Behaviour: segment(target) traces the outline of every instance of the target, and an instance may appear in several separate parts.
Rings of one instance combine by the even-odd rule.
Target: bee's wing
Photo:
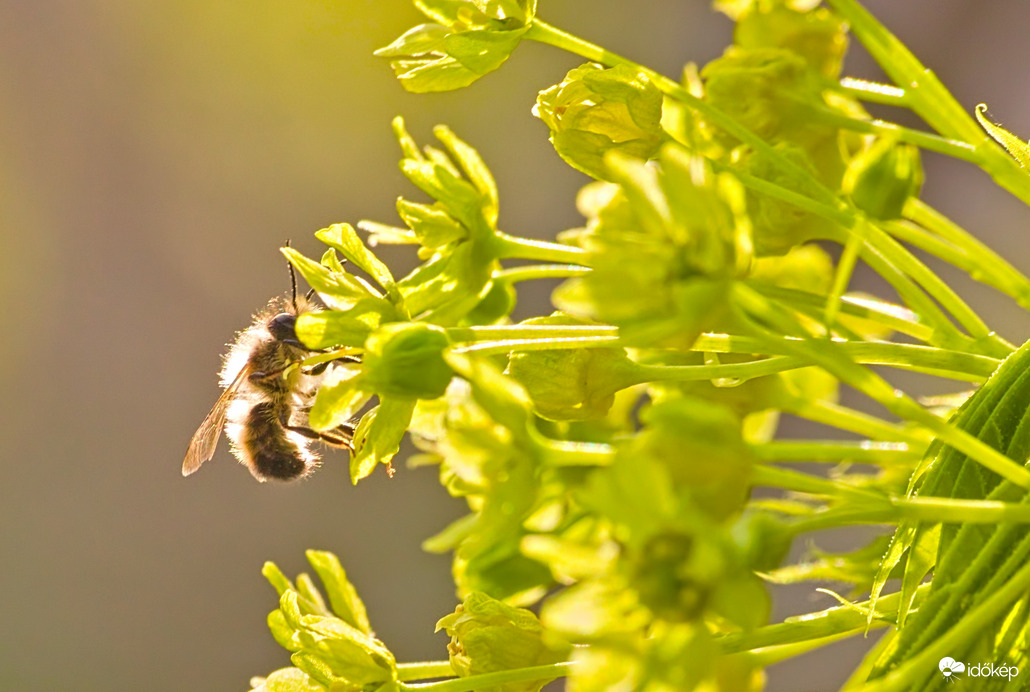
[[[182,466],[182,476],[187,476],[198,470],[203,463],[212,458],[214,454],[218,440],[225,425],[228,408],[241,384],[245,381],[251,370],[249,366],[243,368],[233,381],[222,393],[193,436]]]

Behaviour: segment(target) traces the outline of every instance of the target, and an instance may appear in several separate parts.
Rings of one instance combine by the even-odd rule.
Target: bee
[[[296,320],[299,315],[320,309],[310,301],[313,291],[298,299],[295,273],[290,265],[292,299],[273,298],[264,309],[255,315],[250,326],[238,334],[225,357],[219,376],[223,391],[192,438],[182,466],[183,476],[191,475],[213,456],[223,428],[230,442],[232,452],[258,481],[276,480],[287,481],[306,477],[320,466],[320,456],[311,446],[316,440],[335,447],[350,448],[354,431],[353,423],[346,423],[329,431],[314,431],[308,424],[308,415],[318,387],[332,361],[305,368],[300,362],[317,351],[306,348],[296,336]]]

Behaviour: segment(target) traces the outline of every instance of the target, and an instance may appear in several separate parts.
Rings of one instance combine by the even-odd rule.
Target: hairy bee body
[[[254,317],[251,326],[239,333],[228,351],[219,375],[223,393],[194,436],[183,464],[183,475],[191,474],[213,455],[220,432],[224,428],[234,454],[258,480],[293,480],[307,476],[320,465],[320,457],[312,448],[312,441],[318,440],[334,446],[349,447],[353,428],[347,424],[329,432],[317,432],[309,427],[308,416],[316,391],[328,368],[326,363],[307,370],[299,364],[313,353],[298,340],[295,329],[297,315],[317,309],[305,298],[297,299],[295,291],[292,302],[274,299]]]

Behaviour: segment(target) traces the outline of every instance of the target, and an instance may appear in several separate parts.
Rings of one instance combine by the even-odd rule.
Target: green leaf
[[[394,286],[394,280],[390,271],[364,244],[349,224],[341,223],[322,229],[315,234],[318,239],[341,252],[345,257],[368,274],[382,287],[388,291]]]
[[[371,394],[362,388],[362,379],[360,374],[353,377],[331,384],[323,384],[319,389],[309,415],[309,423],[314,430],[321,431],[330,430],[348,422],[369,400]]]
[[[262,574],[276,590],[279,596],[289,590],[295,589],[293,585],[289,580],[273,562],[266,561],[262,569]]]
[[[353,308],[345,312],[335,311],[306,312],[297,317],[296,330],[299,339],[310,349],[319,350],[335,347],[360,347],[374,330],[388,317],[395,317],[391,305],[377,299],[366,299],[355,304]]]
[[[324,586],[333,612],[341,619],[367,635],[373,635],[368,619],[365,607],[354,588],[349,581],[336,555],[325,551],[307,550],[306,555],[309,562],[318,574]]]
[[[1008,130],[988,120],[985,116],[987,109],[986,104],[977,104],[975,114],[978,121],[991,137],[1004,147],[1009,154],[1019,162],[1022,167],[1030,169],[1030,146]]]
[[[380,397],[380,404],[364,416],[358,426],[355,435],[355,448],[351,456],[350,469],[351,479],[354,484],[371,474],[378,464],[388,465],[393,457],[399,450],[400,444],[414,411],[416,399],[406,399],[398,397]]]
[[[421,258],[428,259],[435,251],[452,243],[466,239],[469,235],[466,229],[439,205],[428,205],[411,202],[399,197],[397,204],[398,214],[414,234],[422,248],[419,253]]]
[[[413,28],[386,47],[375,51],[376,56],[391,58],[391,66],[403,87],[410,92],[423,93],[453,90],[467,86],[501,66],[519,43],[527,28],[522,27],[511,30],[473,29],[458,31],[436,24],[425,24]]]
[[[441,125],[434,128],[434,134],[446,147],[448,151],[461,168],[463,173],[485,199],[484,211],[487,223],[491,226],[496,225],[498,212],[498,192],[496,183],[489,169],[476,150],[458,137],[446,126]]]
[[[335,272],[301,254],[292,248],[286,247],[280,250],[309,284],[321,295],[331,302],[331,306],[340,309],[347,309],[361,301],[371,299],[381,299],[377,293],[371,290],[365,282],[350,274]]]

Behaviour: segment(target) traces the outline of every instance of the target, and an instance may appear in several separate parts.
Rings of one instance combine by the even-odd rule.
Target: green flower
[[[461,378],[447,392],[446,405],[421,408],[415,442],[430,455],[422,459],[440,464],[441,481],[452,495],[466,497],[473,513],[462,518],[423,544],[430,552],[454,551],[454,577],[460,594],[482,591],[515,603],[530,603],[539,599],[554,582],[548,566],[521,553],[520,544],[529,531],[524,525],[543,502],[540,472],[541,448],[538,435],[531,431],[532,407],[525,391],[488,361],[451,352],[446,355],[448,364]]]
[[[277,642],[292,653],[291,659],[296,668],[276,671],[262,683],[266,691],[320,689],[315,684],[335,690],[359,692],[369,685],[382,685],[396,680],[396,662],[391,652],[372,634],[363,605],[334,554],[309,550],[306,556],[322,581],[329,599],[328,607],[310,578],[305,574],[299,575],[294,586],[273,563],[266,563],[263,573],[280,595],[279,608],[269,615],[268,624]]]
[[[659,154],[657,167],[619,157],[609,158],[619,186],[575,241],[587,250],[591,274],[565,282],[554,294],[554,303],[569,315],[619,325],[622,337],[632,343],[689,345],[701,331],[714,328],[727,316],[729,287],[734,279],[745,274],[752,260],[751,227],[746,214],[743,188],[730,173],[714,174],[703,160],[692,157],[679,145],[666,145]]]
[[[644,74],[624,65],[606,69],[592,62],[570,71],[562,82],[540,93],[532,112],[549,127],[551,141],[559,155],[571,166],[595,178],[612,179],[603,157],[610,151],[617,151],[629,157],[647,159],[655,154],[663,139],[661,126],[662,108],[662,94]]]
[[[536,0],[415,0],[416,7],[433,22],[414,27],[387,46],[376,51],[375,55],[392,59],[390,65],[406,90],[418,93],[452,90],[466,86],[503,65],[531,25],[536,9]]]
[[[493,289],[492,274],[499,268],[497,239],[498,201],[497,188],[489,170],[476,151],[443,125],[433,131],[444,145],[446,152],[430,147],[420,150],[405,128],[402,118],[395,118],[394,129],[404,154],[400,167],[407,178],[435,201],[431,205],[400,199],[397,210],[408,229],[401,229],[365,222],[358,226],[370,232],[375,241],[416,243],[420,245],[419,256],[425,262],[396,283],[396,287],[408,314],[424,321],[445,325],[456,323],[482,302]]]
[[[770,48],[743,49],[732,45],[723,55],[707,64],[700,73],[705,82],[705,97],[708,102],[720,109],[765,140],[789,138],[799,141],[825,139],[831,131],[814,125],[811,118],[803,107],[804,102],[821,105],[820,88],[804,59],[790,50]],[[716,132],[729,146],[736,146],[735,138]]]
[[[604,417],[612,405],[617,391],[638,381],[635,369],[622,348],[583,348],[518,352],[511,354],[505,373],[525,387],[539,416],[553,420],[574,420]],[[548,317],[534,318],[520,323],[530,325],[583,324],[587,322],[556,313]]]
[[[829,222],[788,203],[757,192],[748,191],[746,196],[748,213],[752,221],[755,253],[758,257],[782,255],[808,240],[827,236]],[[796,176],[785,174],[781,165],[763,152],[747,152],[742,158],[741,168],[745,173],[777,185],[791,189],[796,188]],[[774,148],[792,163],[810,172],[818,178],[820,174],[807,151],[799,146],[786,142],[778,142]]]
[[[814,70],[830,80],[839,77],[844,56],[847,49],[847,25],[840,17],[825,8],[820,8],[806,12],[801,12],[781,4],[759,4],[751,11],[746,13],[738,20],[734,35],[734,42],[743,48],[779,48],[791,50],[803,57]]]
[[[453,613],[444,617],[437,623],[436,631],[444,630],[452,638],[448,648],[452,668],[461,676],[467,676],[526,667],[546,665],[564,661],[568,652],[568,646],[546,632],[538,619],[531,611],[510,606],[483,593],[475,592],[469,594]],[[483,692],[535,692],[551,680],[541,680],[529,682],[506,684],[481,688]]]

